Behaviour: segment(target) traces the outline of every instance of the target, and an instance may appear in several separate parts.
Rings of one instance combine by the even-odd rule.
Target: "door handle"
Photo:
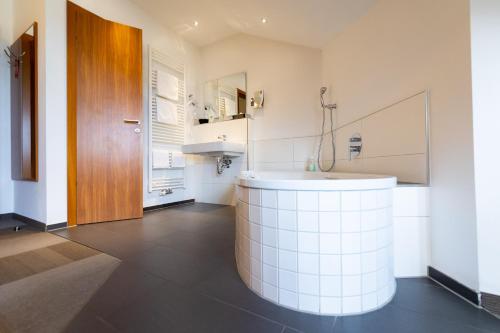
[[[124,123],[130,124],[134,124],[139,125],[141,124],[140,120],[128,119],[124,119]]]

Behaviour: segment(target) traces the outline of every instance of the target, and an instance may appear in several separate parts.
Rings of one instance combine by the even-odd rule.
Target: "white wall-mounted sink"
[[[218,157],[222,156],[231,157],[238,157],[244,154],[245,150],[245,145],[241,143],[237,143],[224,141],[217,141],[213,142],[202,143],[183,145],[182,148],[182,152],[185,154],[195,154],[211,156]]]

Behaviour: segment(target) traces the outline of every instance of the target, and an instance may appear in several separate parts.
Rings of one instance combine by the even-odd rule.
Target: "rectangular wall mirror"
[[[242,72],[206,82],[203,87],[203,94],[204,100],[201,114],[197,116],[201,120],[205,119],[209,122],[217,122],[243,118],[246,116],[247,98],[247,86],[246,73]]]
[[[35,22],[6,50],[10,67],[11,79],[11,177],[15,180],[37,181],[38,177],[37,127],[37,105],[38,101],[37,90],[37,23]]]

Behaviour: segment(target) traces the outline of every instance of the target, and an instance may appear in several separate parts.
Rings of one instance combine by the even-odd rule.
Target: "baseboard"
[[[0,215],[0,220],[5,219],[10,219],[14,218],[13,213],[3,213],[1,214]]]
[[[58,229],[67,228],[68,225],[67,222],[63,222],[61,223],[49,225],[46,226],[46,231],[50,231]]]
[[[481,306],[488,311],[496,316],[500,318],[500,296],[498,295],[491,294],[482,292],[481,295]]]
[[[15,213],[13,213],[12,217],[38,230],[42,231],[46,231],[46,224],[31,218]]]
[[[58,224],[47,225],[44,223],[28,217],[15,213],[10,213],[10,217],[18,220],[30,226],[31,227],[44,232],[67,227],[67,222],[58,223]]]
[[[192,204],[196,201],[193,199],[188,199],[190,200],[186,200],[169,203],[158,205],[151,206],[147,207],[144,207],[143,210],[145,212],[162,209],[171,207],[176,206],[190,204]]]
[[[445,287],[477,306],[480,306],[480,297],[479,293],[473,290],[450,277],[432,267],[428,266],[428,276]]]

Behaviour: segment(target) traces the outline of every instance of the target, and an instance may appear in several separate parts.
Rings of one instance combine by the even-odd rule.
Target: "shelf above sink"
[[[209,156],[218,157],[224,156],[227,157],[239,157],[243,155],[245,151],[245,145],[241,143],[237,143],[224,141],[217,141],[213,142],[202,143],[183,145],[182,148],[182,152],[185,154],[193,154]]]

